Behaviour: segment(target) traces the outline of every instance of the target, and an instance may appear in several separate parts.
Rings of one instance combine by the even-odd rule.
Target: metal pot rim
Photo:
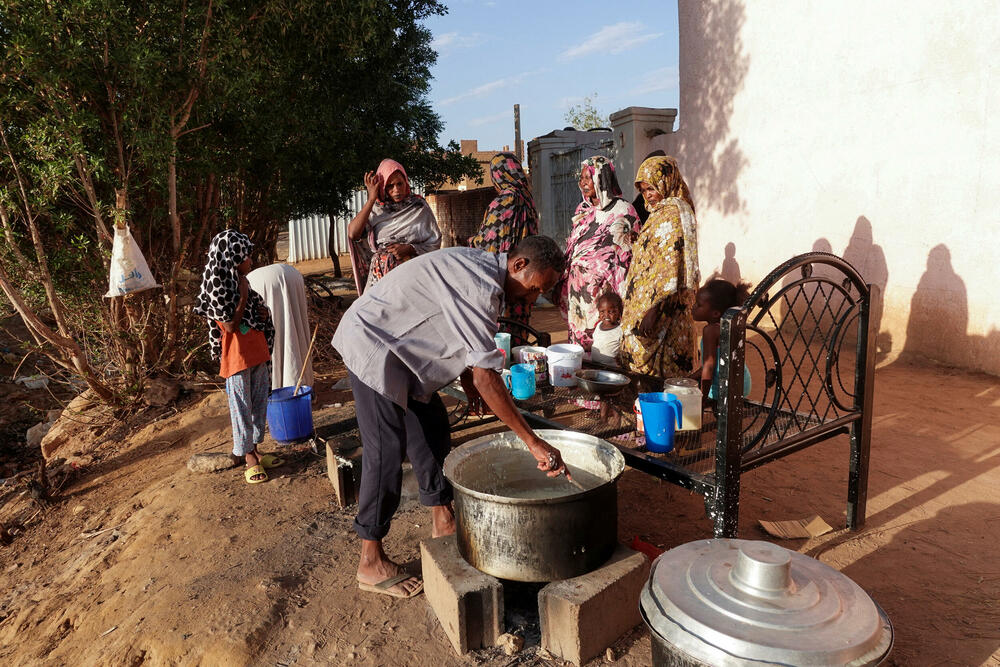
[[[556,429],[535,429],[534,432],[541,438],[559,450],[560,439],[565,443],[588,444],[606,450],[614,460],[614,475],[603,483],[589,490],[573,492],[556,498],[533,499],[527,498],[514,498],[485,493],[468,488],[455,480],[456,467],[475,452],[481,451],[501,439],[514,444],[520,443],[521,447],[527,448],[513,432],[486,435],[466,443],[452,450],[445,459],[443,473],[454,488],[474,498],[491,502],[510,505],[549,505],[577,501],[600,493],[609,485],[614,485],[625,470],[625,459],[615,446],[602,439],[579,432]]]

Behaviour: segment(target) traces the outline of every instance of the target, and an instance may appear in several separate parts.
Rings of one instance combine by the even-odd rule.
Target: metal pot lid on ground
[[[640,601],[643,615],[657,639],[690,660],[709,664],[876,665],[890,652],[893,636],[890,620],[881,609],[853,580],[819,561],[767,542],[730,539],[712,539],[688,543],[666,552],[655,561]]]

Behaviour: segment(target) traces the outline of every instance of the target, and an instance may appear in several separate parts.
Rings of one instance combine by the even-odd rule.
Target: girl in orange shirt
[[[274,330],[269,311],[260,295],[250,288],[245,275],[251,270],[250,252],[253,246],[248,237],[237,231],[227,229],[214,237],[209,248],[200,291],[194,312],[209,319],[211,356],[220,360],[220,375],[225,379],[233,432],[233,456],[244,459],[246,465],[245,480],[252,484],[266,481],[268,477],[264,469],[280,466],[283,462],[278,456],[258,453],[257,446],[264,438],[267,402],[270,391],[270,352],[273,348]]]

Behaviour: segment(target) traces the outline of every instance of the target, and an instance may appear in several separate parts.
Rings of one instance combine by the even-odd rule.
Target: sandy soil
[[[15,665],[108,664],[243,665],[359,664],[364,665],[557,665],[538,656],[534,645],[512,659],[493,649],[457,657],[422,596],[403,602],[358,592],[354,582],[358,541],[350,527],[354,512],[335,507],[323,460],[304,449],[287,452],[288,462],[264,485],[248,486],[239,469],[196,475],[183,466],[193,452],[228,451],[230,433],[225,397],[219,390],[186,396],[176,409],[117,442],[101,445],[91,465],[69,482],[38,523],[0,551],[0,663]],[[1000,665],[1000,560],[995,556],[1000,526],[1000,379],[941,368],[897,363],[878,370],[867,525],[859,533],[839,530],[816,539],[778,541],[784,546],[817,558],[852,577],[884,607],[897,629],[890,665]],[[765,539],[757,519],[789,519],[818,514],[837,529],[844,524],[849,446],[844,436],[805,450],[743,476],[740,537]],[[637,536],[665,548],[712,534],[700,496],[629,470],[619,483],[621,539]],[[420,540],[430,536],[429,513],[409,502],[398,515],[386,546],[392,557],[416,565]],[[329,388],[341,373],[331,372],[320,379],[317,420],[335,421],[352,415],[350,399]],[[649,639],[641,628],[619,642],[617,665],[643,665],[649,662]]]

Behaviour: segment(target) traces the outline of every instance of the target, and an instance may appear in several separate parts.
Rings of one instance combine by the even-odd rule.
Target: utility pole
[[[514,139],[515,147],[515,154],[519,161],[523,163],[520,120],[520,111],[519,104],[514,104],[514,121],[515,141]]]

